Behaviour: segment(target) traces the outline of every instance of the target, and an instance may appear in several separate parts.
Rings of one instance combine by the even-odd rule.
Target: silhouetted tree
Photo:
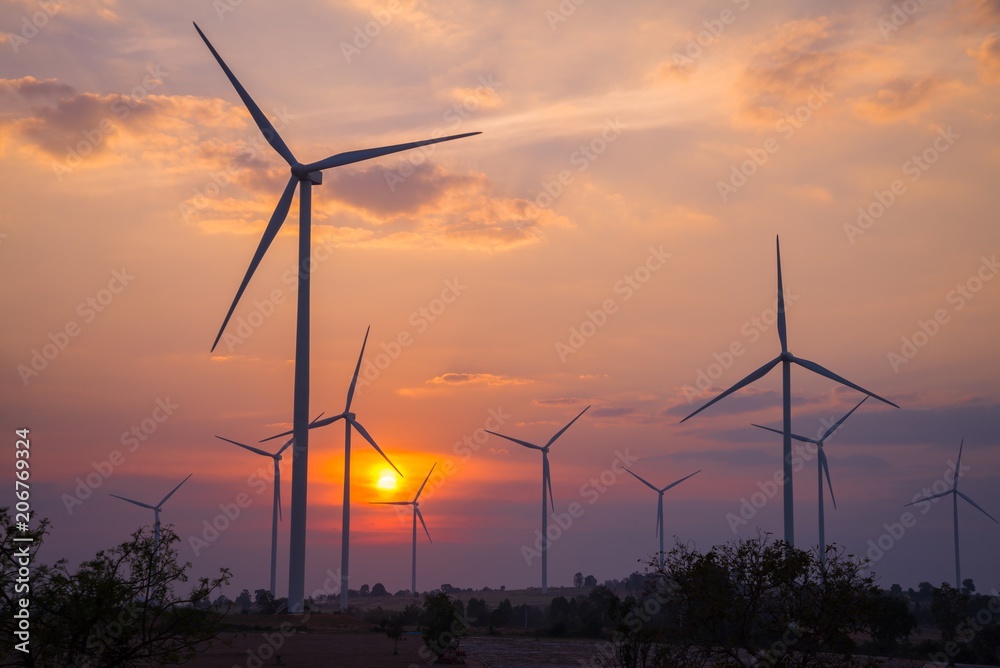
[[[597,586],[597,581],[596,577],[592,575],[589,575],[585,577],[583,584],[584,587],[593,587]]]
[[[371,589],[370,595],[374,597],[384,596],[388,596],[389,594],[386,589],[382,583],[376,583]]]
[[[580,588],[584,586],[584,577],[581,572],[577,572],[573,578],[573,587]]]

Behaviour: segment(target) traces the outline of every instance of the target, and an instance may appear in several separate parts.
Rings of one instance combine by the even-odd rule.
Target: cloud
[[[577,397],[556,397],[558,398],[544,399],[539,399],[533,400],[533,403],[538,406],[573,406],[582,404],[587,400]]]
[[[1000,38],[995,34],[991,34],[983,40],[977,48],[967,50],[968,55],[976,61],[981,79],[985,84],[1000,84]]]
[[[396,393],[402,396],[416,397],[453,388],[463,388],[467,386],[479,386],[498,387],[520,385],[531,383],[531,379],[518,378],[488,373],[449,372],[425,381],[425,386],[414,388],[399,388]]]
[[[604,407],[600,408],[596,408],[592,412],[593,417],[620,417],[629,415],[634,412],[634,408],[628,407]]]
[[[776,27],[774,36],[758,48],[744,71],[740,85],[745,97],[744,108],[749,119],[771,122],[807,101],[813,87],[819,87],[835,79],[849,58],[846,54],[833,48],[833,36],[829,19],[821,17],[817,19],[802,19],[789,21]]]
[[[894,79],[884,84],[877,92],[862,99],[855,106],[856,113],[871,121],[881,123],[894,122],[906,117],[915,115],[927,107],[932,100],[940,96],[940,89],[947,83],[942,79],[933,75],[920,78],[904,77]]]

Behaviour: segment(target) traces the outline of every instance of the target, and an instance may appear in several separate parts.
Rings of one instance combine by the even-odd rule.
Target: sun
[[[382,491],[393,491],[397,489],[398,485],[398,477],[393,471],[384,470],[379,472],[376,484],[376,488]]]

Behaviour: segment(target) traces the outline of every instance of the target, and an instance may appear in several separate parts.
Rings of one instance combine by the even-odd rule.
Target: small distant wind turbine
[[[432,542],[430,535],[420,509],[418,500],[426,484],[436,465],[436,462],[431,468],[412,501],[382,502],[371,502],[374,504],[383,505],[412,506],[413,510],[412,537],[412,575],[411,594],[417,595],[416,580],[416,563],[417,541],[417,519],[419,518],[421,524],[428,538],[428,540]]]
[[[216,438],[233,444],[257,454],[273,458],[274,469],[273,478],[274,482],[272,517],[271,555],[270,586],[270,592],[272,596],[276,596],[276,569],[277,547],[277,532],[278,522],[281,516],[280,470],[279,463],[282,459],[282,453],[294,443],[294,439],[290,439],[275,453],[270,453],[252,446],[248,445],[217,435]],[[321,417],[322,413],[315,419],[317,420]]]
[[[821,567],[825,568],[825,552],[826,548],[825,535],[825,525],[823,479],[825,474],[834,507],[836,509],[836,503],[829,471],[828,463],[824,448],[825,441],[836,432],[842,423],[868,399],[866,395],[861,401],[838,421],[834,424],[818,439],[814,439],[794,434],[791,434],[791,438],[800,442],[817,444],[818,497],[819,529],[819,552]],[[779,430],[753,423],[753,426],[779,434],[784,433]]]
[[[375,148],[350,151],[333,155],[320,161],[306,164],[299,163],[275,128],[226,64],[196,23],[195,28],[231,83],[266,140],[290,167],[291,174],[212,346],[214,351],[252,276],[282,225],[289,211],[296,187],[300,187],[299,206],[299,241],[297,271],[297,307],[293,411],[295,442],[292,470],[291,521],[289,558],[289,612],[302,613],[304,600],[308,457],[310,277],[311,225],[311,188],[322,183],[322,171],[419,147],[479,134],[473,132]]]
[[[681,420],[682,423],[727,396],[765,376],[768,372],[781,362],[782,368],[783,423],[783,473],[784,541],[794,547],[793,499],[791,441],[791,364],[795,363],[804,368],[898,408],[896,404],[873,393],[851,382],[816,363],[793,355],[788,350],[785,310],[780,258],[780,244],[776,236],[777,264],[777,327],[781,350],[780,355],[759,368]]]
[[[193,474],[190,474],[183,480],[155,505],[151,505],[114,494],[109,495],[119,499],[154,511],[154,555],[158,549],[160,538],[160,520],[159,515],[163,505]]]
[[[678,485],[701,471],[699,470],[674,482],[663,488],[658,488],[632,471],[626,468],[625,470],[634,477],[641,482],[658,493],[657,516],[657,532],[659,536],[659,562],[662,567],[664,561],[664,529],[663,494],[670,489]]]
[[[368,432],[356,419],[356,414],[350,411],[370,328],[368,326],[356,367],[347,395],[344,411],[340,414],[315,421],[309,425],[310,429],[323,427],[342,419],[345,421],[345,448],[343,514],[342,533],[342,555],[340,605],[340,610],[346,610],[348,605],[349,551],[350,516],[350,460],[352,427],[378,452],[402,478],[402,474],[377,444]],[[293,432],[286,432],[262,440],[262,442],[288,435]]]
[[[525,447],[541,451],[543,456],[542,481],[542,594],[547,593],[547,557],[548,547],[547,524],[548,516],[547,499],[554,512],[554,503],[548,458],[549,448],[570,426],[590,408],[589,405],[572,420],[549,439],[545,446],[541,446],[491,431],[484,430],[488,433],[519,444]]]
[[[962,450],[964,443],[964,438],[960,442],[960,449],[954,473],[952,489],[925,497],[904,505],[908,506],[953,494],[953,512],[955,559],[955,588],[960,590],[962,583],[960,569],[959,534],[958,507],[957,503],[959,496],[999,525],[1000,522],[963,493],[958,490],[958,482],[960,474]]]

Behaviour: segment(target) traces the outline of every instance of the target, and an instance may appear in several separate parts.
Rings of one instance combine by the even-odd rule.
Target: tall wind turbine
[[[549,448],[572,424],[590,408],[589,405],[572,420],[549,439],[545,446],[541,446],[488,430],[486,432],[516,443],[528,448],[541,451],[543,459],[542,476],[542,593],[547,594],[547,561],[548,543],[547,528],[548,514],[547,499],[554,513],[554,503],[548,458]]]
[[[953,511],[955,558],[955,589],[960,589],[962,585],[960,570],[959,533],[958,508],[957,503],[959,496],[999,525],[1000,522],[963,493],[958,490],[958,483],[960,472],[962,451],[964,444],[964,438],[960,442],[960,449],[954,473],[952,489],[946,491],[921,498],[904,506],[908,506],[949,495],[953,495]]]
[[[289,439],[275,454],[220,436],[216,436],[216,438],[233,444],[259,455],[272,458],[274,466],[273,478],[274,482],[272,517],[270,582],[270,593],[276,597],[276,569],[277,547],[277,532],[278,522],[281,516],[280,471],[279,463],[282,459],[282,453],[293,444],[294,439]],[[316,419],[322,416],[322,412]]]
[[[299,254],[297,268],[297,308],[293,411],[295,442],[292,472],[291,517],[289,561],[289,612],[298,613],[303,611],[304,592],[308,458],[310,280],[309,262],[311,245],[311,187],[322,183],[322,171],[414,148],[478,134],[473,132],[402,144],[339,153],[319,161],[305,164],[298,162],[277,131],[235,76],[196,23],[195,28],[219,64],[267,141],[291,168],[291,174],[212,346],[214,350],[254,272],[287,216],[296,187],[300,186],[299,211]]]
[[[370,329],[370,325],[366,332],[357,363],[347,395],[344,411],[337,415],[315,421],[309,425],[309,429],[323,427],[342,419],[345,421],[345,449],[342,539],[342,554],[340,602],[340,609],[346,611],[348,604],[349,554],[350,514],[350,460],[352,427],[378,452],[402,478],[402,474],[377,444],[368,432],[356,419],[356,414],[350,411],[363,356]],[[293,432],[286,432],[263,440],[265,441],[287,435]],[[297,442],[298,436],[296,431],[295,439]]]
[[[419,507],[419,497],[436,466],[436,462],[431,468],[412,501],[382,502],[373,502],[374,504],[383,505],[412,506],[413,510],[412,535],[412,576],[411,593],[417,595],[416,582],[416,562],[417,540],[417,519],[419,518],[428,539],[432,542],[427,527]]]
[[[826,548],[825,535],[825,525],[823,479],[825,474],[834,507],[836,509],[836,503],[829,471],[828,463],[824,448],[825,441],[836,432],[843,422],[867,400],[867,395],[861,401],[838,421],[829,428],[825,432],[818,440],[794,434],[790,434],[792,439],[805,443],[814,443],[817,447],[818,496],[819,546],[819,554],[821,567],[825,568],[825,552]],[[779,434],[784,433],[779,430],[753,423],[753,426]]]
[[[662,567],[664,560],[664,529],[663,494],[670,489],[678,485],[701,471],[701,469],[672,483],[662,489],[655,486],[632,471],[626,468],[625,470],[641,482],[658,493],[657,516],[657,532],[659,536],[659,562]]]
[[[155,505],[151,505],[114,494],[109,495],[144,508],[151,509],[154,511],[154,554],[158,549],[160,534],[160,520],[159,515],[163,505],[193,474],[190,474],[183,480]]]
[[[794,363],[817,374],[873,397],[898,409],[896,404],[873,393],[851,382],[816,363],[793,355],[788,350],[786,321],[780,258],[780,244],[776,236],[777,264],[777,327],[781,350],[780,354],[684,418],[682,423],[723,398],[763,377],[780,362],[782,366],[783,421],[783,493],[784,515],[784,541],[794,547],[793,498],[791,442],[791,364]]]

